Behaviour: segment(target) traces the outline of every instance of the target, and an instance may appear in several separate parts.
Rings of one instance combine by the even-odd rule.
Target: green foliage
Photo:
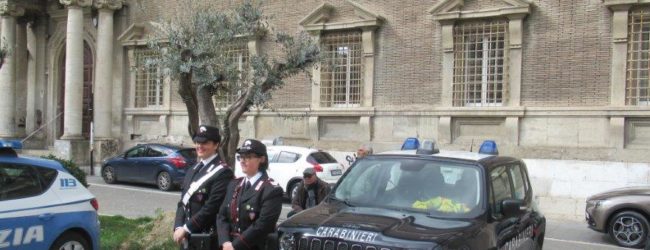
[[[55,155],[50,154],[46,156],[42,156],[42,158],[48,159],[50,160],[54,160],[58,162],[72,175],[86,187],[88,187],[89,186],[86,179],[87,174],[77,166],[74,162],[70,160],[66,160],[55,156]]]
[[[126,218],[122,216],[100,216],[100,241],[103,249],[166,249],[175,250],[179,248],[172,240],[172,232],[170,226],[173,222],[173,214],[168,214],[159,213],[155,218],[147,217],[142,217],[134,219]]]
[[[164,74],[171,79],[180,82],[178,91],[186,106],[189,118],[188,131],[191,137],[198,127],[199,120],[223,124],[208,124],[222,127],[223,134],[221,150],[226,162],[233,165],[235,152],[239,139],[238,121],[241,116],[252,108],[263,109],[272,109],[268,104],[273,91],[283,87],[286,79],[301,73],[309,74],[312,66],[320,61],[320,45],[305,32],[300,32],[294,36],[280,32],[275,32],[270,24],[270,18],[263,13],[261,1],[245,0],[235,8],[224,10],[220,6],[209,2],[192,0],[180,0],[176,3],[183,6],[176,9],[175,16],[152,24],[157,29],[156,36],[149,40],[149,47],[160,52],[160,57],[146,62],[147,66],[153,65],[163,69]],[[264,48],[250,53],[244,66],[230,56],[232,45],[241,44],[247,46],[252,41],[265,44]],[[218,118],[211,99],[205,98],[206,93],[214,97],[217,91],[236,95],[224,115]],[[217,95],[220,99],[226,95]]]

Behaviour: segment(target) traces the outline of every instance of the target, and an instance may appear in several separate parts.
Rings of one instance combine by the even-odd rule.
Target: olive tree
[[[149,63],[162,68],[165,75],[178,82],[178,92],[186,106],[189,118],[188,132],[191,137],[195,134],[200,123],[221,127],[222,139],[220,153],[226,162],[233,165],[235,152],[240,139],[238,123],[241,116],[252,108],[266,107],[273,91],[283,86],[285,79],[301,73],[308,74],[311,68],[319,59],[319,45],[303,32],[293,35],[273,31],[269,24],[270,18],[263,13],[261,3],[246,0],[233,9],[221,10],[206,1],[185,0],[180,2],[185,5],[173,17],[153,23],[157,30],[157,35],[148,41],[150,47],[160,52],[160,56]],[[243,68],[240,63],[231,59],[228,54],[228,49],[234,44],[251,38],[258,38],[275,43],[273,56],[263,53],[251,54]],[[218,91],[231,93],[235,96],[223,115],[218,115],[214,105],[213,98]]]

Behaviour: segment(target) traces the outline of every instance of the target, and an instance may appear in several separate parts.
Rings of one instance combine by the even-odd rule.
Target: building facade
[[[434,139],[444,148],[476,149],[484,139],[495,139],[502,153],[528,158],[650,162],[650,104],[649,68],[650,60],[650,0],[557,1],[539,0],[434,0],[390,1],[346,0],[277,0],[264,2],[263,10],[272,17],[269,23],[274,30],[292,33],[306,31],[322,44],[322,53],[329,62],[313,70],[312,77],[298,76],[289,79],[283,88],[274,92],[270,109],[249,111],[240,121],[241,137],[264,138],[283,137],[285,144],[306,145],[335,150],[352,150],[360,144],[369,142],[379,151],[398,148],[407,136]],[[2,45],[14,48],[0,70],[0,137],[25,139],[27,147],[52,149],[61,155],[87,162],[88,148],[92,144],[98,160],[131,145],[142,142],[189,143],[185,106],[176,91],[177,84],[165,77],[161,70],[145,66],[146,60],[158,54],[146,46],[147,36],[156,32],[151,23],[169,18],[184,7],[172,0],[1,0],[0,4]],[[248,55],[259,53],[274,55],[279,50],[269,37],[260,37],[233,47],[232,57],[244,64]],[[237,5],[240,1],[215,1],[223,10]],[[227,105],[228,97],[214,101],[218,108]],[[91,121],[95,125],[90,143]]]

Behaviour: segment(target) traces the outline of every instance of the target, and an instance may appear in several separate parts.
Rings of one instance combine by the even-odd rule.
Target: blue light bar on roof
[[[481,145],[479,151],[480,155],[481,154],[498,155],[498,149],[496,144],[494,140],[485,140]]]
[[[23,147],[22,143],[18,140],[0,140],[0,148],[7,148],[18,149],[22,149]]]
[[[413,137],[410,137],[405,140],[401,148],[401,150],[415,150],[419,148],[420,144],[418,139]]]

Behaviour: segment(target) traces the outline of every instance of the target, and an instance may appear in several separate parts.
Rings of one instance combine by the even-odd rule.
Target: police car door
[[[495,168],[490,172],[490,182],[491,184],[490,201],[492,216],[495,222],[494,227],[495,236],[498,249],[504,249],[508,250],[515,249],[532,249],[533,244],[531,238],[526,235],[532,232],[532,228],[528,228],[521,222],[530,217],[530,202],[532,198],[528,196],[520,175],[516,174],[519,169],[517,164],[510,163],[506,165]],[[517,211],[512,210],[516,207]]]
[[[495,242],[498,249],[511,249],[509,243],[514,239],[517,234],[518,226],[518,218],[514,217],[509,217],[505,215],[502,207],[503,201],[509,200],[513,198],[513,189],[510,181],[510,177],[508,171],[508,166],[500,166],[491,170],[489,174],[490,182],[489,202],[491,210],[491,217],[494,221],[492,224],[494,232]]]
[[[536,223],[532,213],[532,190],[528,181],[527,174],[523,165],[523,163],[513,163],[508,166],[508,171],[510,176],[513,189],[513,196],[516,200],[520,200],[522,203],[519,218],[518,233],[515,239],[515,244],[513,244],[519,248],[516,249],[534,249],[535,243],[533,240],[533,234]]]
[[[0,248],[19,249],[47,249],[57,235],[57,232],[48,232],[54,228],[50,225],[54,214],[48,204],[59,204],[59,197],[49,189],[56,177],[57,171],[50,169],[11,163],[0,163]]]

